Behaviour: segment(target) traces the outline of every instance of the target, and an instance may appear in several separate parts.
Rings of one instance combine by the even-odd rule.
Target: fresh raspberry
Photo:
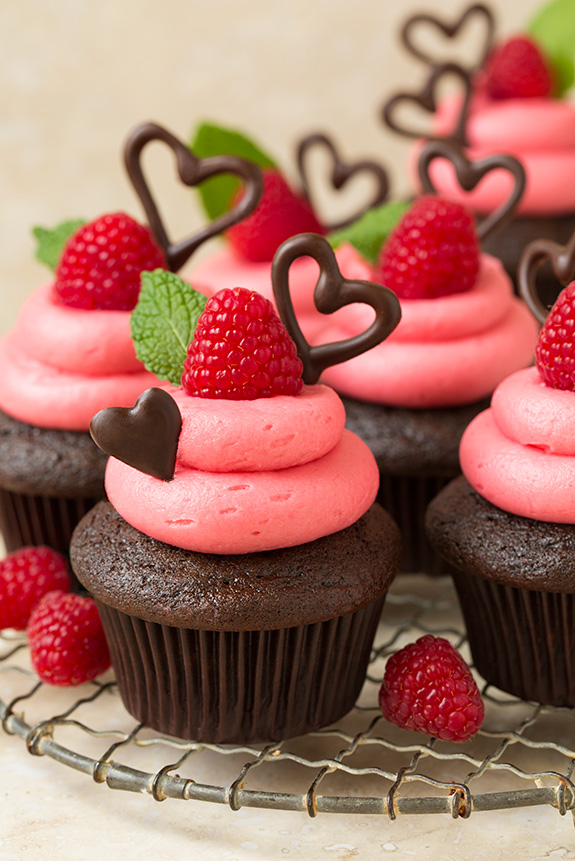
[[[426,635],[397,652],[387,662],[383,681],[379,695],[379,701],[385,718],[402,728],[415,730],[443,740],[458,742],[466,741],[478,731],[484,719],[484,706],[476,684],[466,663],[448,641],[442,638]]]
[[[61,554],[46,546],[21,548],[9,554],[0,563],[0,629],[6,628],[25,629],[32,611],[45,594],[54,589],[68,591],[70,587],[70,576],[67,562]]]
[[[528,98],[546,97],[552,94],[554,86],[552,70],[537,44],[525,35],[511,38],[494,49],[485,66],[485,86],[487,94],[493,99]]]
[[[429,299],[467,291],[474,285],[479,268],[480,250],[473,218],[467,210],[459,204],[436,196],[426,195],[419,198],[397,224],[382,249],[376,279],[396,293],[400,299]]]
[[[215,399],[247,400],[278,395],[297,395],[302,389],[302,362],[297,356],[296,347],[269,300],[257,293],[243,288],[226,288],[219,291],[208,300],[198,321],[193,340],[189,344],[182,377],[182,386],[189,395]]]
[[[62,304],[83,309],[123,310],[128,311],[134,308],[138,300],[141,272],[166,267],[165,255],[155,242],[149,229],[122,212],[104,215],[80,228],[66,243],[56,270],[55,290]]]
[[[306,199],[295,194],[281,175],[276,170],[265,170],[263,174],[264,188],[262,197],[257,207],[251,215],[229,229],[226,235],[232,246],[241,257],[252,262],[271,261],[279,245],[292,236],[304,232],[324,233],[310,205]]]
[[[561,291],[541,329],[535,351],[536,365],[545,384],[552,388],[575,391],[575,280]]]
[[[27,629],[32,663],[39,677],[49,684],[60,686],[75,686],[91,680],[109,668],[110,657],[101,622],[95,602],[90,598],[58,591],[52,591],[45,595],[32,613]]]

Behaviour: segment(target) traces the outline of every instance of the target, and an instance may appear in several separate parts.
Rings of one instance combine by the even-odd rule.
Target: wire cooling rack
[[[314,817],[318,812],[399,815],[441,813],[466,818],[473,812],[551,804],[562,816],[570,810],[575,818],[575,710],[544,707],[514,699],[486,685],[482,690],[486,708],[485,724],[476,737],[465,744],[451,744],[399,729],[384,720],[376,704],[385,661],[392,652],[426,632],[446,637],[469,659],[464,629],[451,584],[444,579],[402,575],[389,593],[371,658],[368,677],[354,709],[336,725],[294,740],[263,746],[212,745],[184,742],[156,734],[134,721],[123,708],[112,674],[79,689],[54,689],[40,682],[31,670],[25,637],[7,632],[0,636],[0,718],[4,731],[23,739],[23,755],[46,755],[115,789],[147,793],[158,801],[170,798],[223,803],[233,808],[252,807],[302,811]]]

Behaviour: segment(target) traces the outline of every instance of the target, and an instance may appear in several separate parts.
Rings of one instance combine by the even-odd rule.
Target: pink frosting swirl
[[[560,215],[575,212],[575,105],[567,101],[548,98],[490,100],[485,97],[475,96],[472,101],[467,124],[467,132],[470,145],[466,155],[474,160],[496,153],[507,153],[515,156],[522,162],[527,174],[526,189],[517,212],[527,215]],[[506,171],[497,171],[488,175],[472,193],[463,192],[455,178],[452,167],[444,160],[437,159],[431,164],[430,175],[437,189],[451,198],[467,204],[479,213],[491,212],[508,196],[512,180]],[[451,97],[442,103],[435,118],[434,133],[442,136],[452,129],[460,108],[461,98]],[[415,178],[418,155],[422,144],[417,144],[411,152],[410,169]],[[418,181],[414,179],[415,188],[419,187]]]
[[[322,378],[339,392],[359,400],[407,408],[433,408],[468,404],[488,396],[506,375],[532,362],[538,327],[525,305],[513,295],[511,283],[498,260],[483,253],[477,281],[471,291],[428,300],[401,300],[402,318],[397,328],[386,341],[352,360],[329,368]],[[317,335],[316,343],[329,342],[354,335],[369,324],[373,313],[365,306],[357,305],[345,309],[345,315],[330,323]]]
[[[257,552],[302,544],[348,527],[363,515],[375,500],[379,481],[378,467],[367,445],[343,427],[345,416],[340,399],[325,386],[305,386],[300,396],[244,401],[217,402],[188,397],[180,390],[170,388],[183,417],[174,479],[168,483],[142,473],[111,457],[106,470],[106,490],[111,503],[132,526],[161,541],[198,552],[225,554]]]
[[[500,384],[493,395],[492,406],[474,419],[463,435],[460,450],[461,468],[469,483],[485,498],[498,507],[515,514],[543,521],[561,523],[575,523],[575,396],[574,392],[552,389],[544,384],[536,368],[528,368],[511,375]]]
[[[85,310],[64,306],[57,301],[52,287],[49,283],[33,293],[22,306],[15,328],[0,341],[0,360],[3,370],[0,376],[0,408],[18,420],[46,428],[87,431],[94,412],[113,404],[129,407],[145,389],[158,383],[156,376],[146,371],[136,357],[130,334],[130,312]]]

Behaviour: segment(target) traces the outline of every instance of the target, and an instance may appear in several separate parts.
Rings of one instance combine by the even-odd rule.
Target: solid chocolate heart
[[[142,472],[166,481],[172,480],[174,474],[179,436],[181,428],[181,414],[175,401],[166,391],[158,388],[150,388],[143,393],[132,408],[112,407],[104,409],[95,414],[90,425],[90,433],[97,445],[106,453]]]
[[[307,233],[297,235],[285,241],[276,252],[272,265],[272,281],[275,300],[281,318],[296,346],[304,367],[302,376],[306,384],[314,384],[326,368],[348,360],[370,349],[388,337],[400,321],[401,311],[398,299],[392,291],[382,285],[373,282],[348,280],[341,275],[334,252],[327,240],[317,234]],[[370,327],[358,335],[343,341],[313,346],[309,344],[302,332],[295,314],[289,288],[289,270],[293,262],[300,257],[311,257],[319,264],[320,272],[314,291],[315,304],[320,313],[329,314],[347,305],[357,302],[369,305],[376,311],[376,317]]]
[[[428,13],[416,14],[408,18],[401,31],[401,39],[405,48],[413,56],[427,64],[434,66],[440,65],[437,61],[414,43],[414,33],[423,25],[425,29],[430,26],[438,30],[449,40],[454,40],[469,21],[474,18],[482,18],[485,22],[485,37],[482,50],[476,62],[469,65],[469,71],[473,71],[481,67],[490,51],[493,43],[495,32],[495,21],[492,11],[483,4],[473,4],[463,11],[459,18],[452,23],[448,23]]]
[[[430,164],[437,158],[447,159],[453,165],[460,187],[465,191],[471,191],[477,186],[484,176],[494,170],[504,169],[510,173],[516,182],[508,198],[492,213],[479,224],[477,230],[480,239],[485,240],[500,231],[512,220],[525,188],[526,178],[524,168],[518,160],[510,155],[496,154],[474,161],[468,159],[460,146],[451,141],[441,140],[431,140],[425,144],[421,152],[418,165],[419,179],[424,193],[438,194],[429,174]]]
[[[178,271],[200,245],[247,217],[256,207],[263,192],[263,181],[260,169],[253,163],[232,155],[223,155],[199,158],[182,142],[164,128],[154,123],[145,123],[134,130],[125,144],[124,159],[127,172],[145,210],[152,233],[165,253],[169,268],[173,271]],[[175,155],[179,177],[186,186],[194,186],[211,177],[222,174],[233,174],[241,180],[244,186],[244,194],[232,209],[206,226],[203,230],[177,243],[172,243],[168,236],[158,209],[145,178],[141,163],[141,156],[144,148],[150,141],[160,141],[168,145]]]
[[[395,117],[398,106],[408,104],[415,104],[429,113],[435,113],[438,106],[436,91],[440,81],[449,76],[454,76],[462,81],[465,94],[455,128],[449,135],[449,139],[466,145],[465,130],[472,88],[471,76],[469,72],[456,63],[446,63],[433,68],[424,86],[418,91],[405,91],[398,93],[387,101],[382,108],[382,116],[385,123],[393,130],[406,137],[413,138],[420,138],[425,135],[421,131],[401,124]]]
[[[372,175],[374,182],[374,192],[370,200],[362,208],[349,218],[324,225],[328,232],[334,230],[342,228],[352,223],[368,210],[384,202],[387,198],[389,190],[389,183],[387,173],[383,166],[372,160],[360,160],[353,162],[344,162],[341,158],[334,142],[324,133],[313,133],[303,138],[297,147],[297,165],[304,194],[313,206],[312,194],[306,168],[306,159],[310,150],[320,148],[326,149],[332,159],[331,181],[334,188],[338,190],[345,186],[352,177],[363,174]]]
[[[544,322],[550,310],[540,299],[537,286],[537,271],[540,265],[547,261],[551,263],[552,270],[559,282],[565,286],[575,279],[575,233],[566,245],[562,245],[551,240],[543,239],[536,240],[527,245],[523,252],[518,266],[517,277],[519,291],[534,316],[540,324]]]

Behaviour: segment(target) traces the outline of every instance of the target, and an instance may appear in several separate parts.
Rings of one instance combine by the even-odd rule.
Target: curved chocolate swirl
[[[500,231],[511,222],[525,189],[526,177],[524,168],[516,158],[510,155],[496,154],[474,161],[468,160],[461,146],[452,141],[442,140],[431,140],[426,143],[421,152],[418,165],[419,179],[424,193],[438,194],[429,174],[430,163],[438,158],[447,159],[453,165],[460,187],[465,191],[472,191],[485,175],[494,170],[503,169],[509,172],[516,181],[508,198],[492,213],[478,225],[477,231],[481,240],[485,240]]]
[[[253,163],[235,156],[221,155],[200,159],[182,142],[160,125],[150,122],[138,126],[127,139],[124,150],[124,159],[127,172],[145,210],[151,230],[156,240],[165,252],[169,268],[173,271],[178,271],[201,244],[245,218],[256,208],[263,191],[263,182],[260,169]],[[245,192],[237,204],[226,214],[216,219],[199,232],[177,243],[172,243],[168,236],[157,206],[144,175],[141,160],[142,150],[150,141],[160,141],[168,145],[175,155],[179,177],[186,186],[194,186],[215,175],[226,173],[236,175],[244,184]]]
[[[430,25],[438,30],[449,39],[454,39],[470,19],[476,17],[483,18],[486,24],[485,39],[482,50],[476,62],[470,65],[469,71],[473,72],[482,66],[492,47],[495,33],[495,20],[492,10],[484,4],[476,3],[466,8],[459,17],[450,24],[429,13],[414,14],[406,20],[400,34],[403,45],[411,55],[427,64],[434,66],[438,65],[437,61],[414,43],[413,36],[421,24]]]
[[[372,282],[348,280],[341,275],[334,252],[327,240],[316,234],[307,233],[297,235],[284,242],[275,254],[272,266],[272,281],[275,300],[281,318],[296,345],[304,367],[302,376],[306,384],[314,384],[326,368],[348,360],[370,349],[388,337],[400,321],[401,311],[398,299],[392,291],[382,285]],[[292,303],[289,285],[289,270],[293,262],[300,257],[311,257],[319,264],[320,274],[314,289],[314,299],[316,307],[321,313],[329,314],[349,304],[360,302],[371,306],[376,312],[375,320],[368,329],[358,335],[343,341],[314,346],[308,343],[299,326]]]
[[[166,481],[172,480],[174,474],[178,442],[182,423],[180,411],[176,403],[169,393],[159,388],[152,388],[145,391],[131,408],[111,407],[98,411],[91,420],[90,433],[98,447],[106,453],[144,473]]]
[[[346,219],[323,225],[328,232],[347,226],[355,221],[368,210],[385,202],[389,192],[389,182],[387,172],[383,166],[373,160],[360,160],[353,162],[347,162],[343,161],[333,140],[327,135],[323,133],[311,133],[302,139],[297,148],[297,166],[304,194],[314,207],[307,173],[306,164],[307,155],[311,149],[323,148],[330,154],[332,161],[331,181],[334,189],[339,190],[353,177],[363,173],[373,176],[374,182],[374,193],[369,202],[360,210]]]
[[[524,249],[518,266],[517,277],[519,291],[536,320],[541,324],[545,321],[550,309],[541,300],[537,286],[537,271],[540,265],[549,260],[553,271],[559,282],[565,286],[575,279],[575,233],[566,245],[562,245],[551,240],[541,239],[533,241]]]
[[[438,105],[436,97],[436,90],[439,82],[448,76],[455,76],[462,81],[465,93],[461,108],[455,128],[449,135],[449,139],[457,142],[463,145],[467,145],[466,134],[466,124],[472,90],[472,81],[470,72],[456,63],[450,62],[432,67],[428,79],[420,90],[410,91],[403,91],[391,97],[384,105],[382,109],[382,118],[389,128],[405,137],[414,138],[419,138],[426,135],[420,130],[416,130],[402,124],[394,117],[398,105],[409,103],[417,105],[427,112],[431,114],[436,112]]]

